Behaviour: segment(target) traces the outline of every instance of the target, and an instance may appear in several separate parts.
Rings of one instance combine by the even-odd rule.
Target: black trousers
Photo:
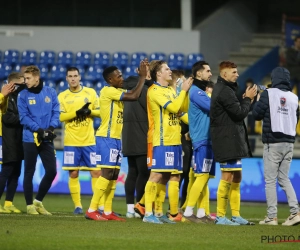
[[[189,173],[191,165],[192,158],[193,152],[192,145],[191,141],[188,141],[186,140],[184,135],[183,134],[181,140],[182,144],[182,148],[184,153],[183,158],[183,172],[181,175],[179,186],[180,188],[182,184],[182,188],[182,189],[180,205],[181,207],[185,202],[187,194],[187,189],[189,181]],[[182,183],[182,181],[183,182],[183,186]]]
[[[135,203],[134,198],[135,192],[136,190],[136,201],[138,202],[142,197],[144,193],[145,186],[149,178],[150,172],[150,171],[147,166],[147,155],[139,155],[137,156],[129,156],[127,157],[128,161],[128,174],[125,183],[126,203],[129,204],[133,204]]]
[[[12,203],[18,184],[18,180],[21,172],[22,160],[18,161],[14,161],[2,164],[2,168],[0,174],[0,200],[2,196],[6,186],[6,201],[11,201]]]
[[[32,182],[36,167],[37,157],[39,155],[41,159],[43,166],[45,170],[45,173],[40,183],[37,194],[35,199],[42,201],[50,188],[55,177],[57,172],[56,167],[56,158],[54,146],[52,142],[42,142],[40,146],[37,147],[35,143],[31,143],[23,142],[24,154],[24,163],[25,167],[24,172],[24,178],[23,185],[26,204],[29,205],[33,204],[33,184]]]

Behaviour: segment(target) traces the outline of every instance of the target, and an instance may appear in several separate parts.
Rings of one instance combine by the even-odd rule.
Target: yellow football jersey
[[[153,87],[148,89],[148,104],[150,112],[147,113],[153,116],[148,118],[154,123],[154,130],[148,133],[148,140],[150,140],[151,132],[153,132],[153,146],[181,145],[181,130],[180,121],[177,115],[177,113],[183,102],[186,95],[186,91],[182,91],[178,97],[176,97],[176,92],[170,87],[164,87],[156,83]],[[172,104],[172,111],[167,107]]]
[[[101,108],[100,109],[101,124],[96,133],[96,136],[108,137],[109,138],[121,139],[121,134],[123,126],[123,110],[124,106],[123,104],[122,97],[127,90],[110,86],[105,86],[100,92],[99,103]]]
[[[84,146],[95,145],[95,135],[94,131],[93,118],[92,116],[87,116],[82,122],[76,117],[72,119],[65,122],[64,146]],[[88,102],[90,102],[89,109],[94,110],[99,109],[99,99],[95,90],[91,88],[86,87],[82,87],[81,91],[73,92],[68,89],[62,92],[58,95],[58,99],[60,104],[60,112],[68,113],[71,112],[75,112]]]

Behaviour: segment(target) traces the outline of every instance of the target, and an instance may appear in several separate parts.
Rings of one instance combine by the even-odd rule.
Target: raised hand
[[[183,83],[182,82],[181,89],[186,91],[187,92],[190,88],[193,82],[193,78],[191,77],[187,78]]]
[[[12,92],[13,92],[15,88],[14,85],[16,84],[12,83],[7,84],[3,85],[2,90],[1,88],[1,93],[5,96],[6,96]]]

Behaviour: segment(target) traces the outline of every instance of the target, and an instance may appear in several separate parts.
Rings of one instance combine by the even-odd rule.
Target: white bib
[[[296,135],[296,131],[297,119],[296,113],[298,106],[298,98],[296,95],[289,91],[286,92],[276,88],[267,89],[269,97],[270,115],[272,132],[280,132],[287,135],[294,136]]]

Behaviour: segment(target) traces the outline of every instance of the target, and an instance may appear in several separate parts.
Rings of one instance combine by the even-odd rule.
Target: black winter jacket
[[[257,120],[263,120],[263,124],[262,141],[264,143],[276,143],[285,142],[294,143],[295,139],[295,136],[287,135],[280,132],[272,132],[270,115],[269,98],[268,91],[266,90],[262,92],[262,93],[258,102],[255,103],[252,113],[256,121]],[[281,67],[277,67],[272,73],[272,88],[277,88],[283,91],[291,91],[289,80],[290,80],[289,73],[287,70]],[[299,119],[299,106],[296,112],[297,120]]]
[[[212,93],[210,116],[210,129],[212,142],[212,146],[216,162],[227,162],[225,161],[244,158],[252,156],[248,140],[247,130],[244,121],[248,114],[251,104],[251,100],[247,97],[243,99],[241,103],[239,101],[236,95],[237,87],[237,83],[229,83],[219,76]]]
[[[18,92],[14,92],[9,95],[8,100],[8,106],[7,111],[2,117],[2,137],[3,163],[6,163],[15,161],[19,161],[24,159],[23,147],[22,138],[23,127],[20,123],[17,105],[17,98]]]
[[[147,136],[148,128],[147,105],[147,91],[149,87],[152,83],[151,81],[146,81],[139,98],[137,101],[128,101],[124,102],[123,119],[122,142],[122,152],[124,156],[147,155]],[[129,76],[123,83],[123,89],[133,89],[137,84],[139,80],[139,76]]]

